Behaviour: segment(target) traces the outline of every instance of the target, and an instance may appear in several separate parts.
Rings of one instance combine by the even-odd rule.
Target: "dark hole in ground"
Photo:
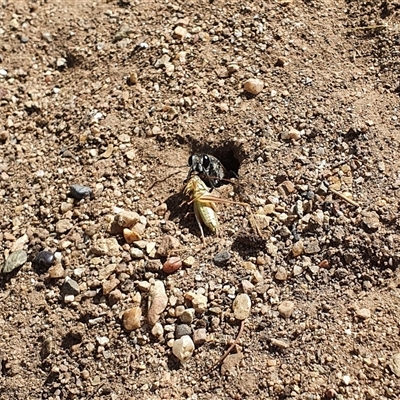
[[[241,163],[240,160],[240,149],[237,148],[237,144],[234,142],[223,143],[219,145],[211,145],[192,138],[191,149],[192,147],[191,155],[196,154],[204,154],[211,155],[217,158],[223,165],[228,172],[228,178],[238,177],[238,174]]]

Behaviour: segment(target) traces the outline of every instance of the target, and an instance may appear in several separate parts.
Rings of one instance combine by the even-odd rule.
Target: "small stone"
[[[187,32],[186,28],[185,28],[181,26],[177,26],[174,31],[174,36],[181,40],[185,39],[186,35],[187,37]]]
[[[285,318],[289,318],[292,314],[295,308],[295,306],[294,302],[290,301],[283,301],[278,307],[278,311],[281,316]]]
[[[107,295],[113,290],[120,284],[120,280],[114,277],[109,280],[105,281],[102,285],[102,291],[103,295]]]
[[[121,253],[120,252],[118,241],[114,238],[106,238],[102,239],[98,239],[92,246],[90,251],[94,254],[100,256],[105,256],[103,255],[112,256],[117,256]]]
[[[194,330],[193,335],[193,340],[195,345],[198,346],[199,346],[205,343],[207,339],[207,332],[205,328],[202,328]]]
[[[283,349],[287,349],[289,346],[290,345],[286,342],[282,340],[272,338],[271,341],[271,345],[272,345],[279,348]]]
[[[262,80],[258,79],[255,79],[251,78],[253,79],[249,79],[244,83],[243,87],[245,91],[251,94],[256,95],[260,93],[263,89],[264,88],[264,84]]]
[[[27,261],[27,253],[23,250],[17,250],[9,255],[6,261],[2,270],[2,273],[9,273],[21,266]]]
[[[168,303],[168,298],[165,291],[165,287],[163,281],[156,280],[151,286],[149,291],[148,306],[148,322],[152,327],[159,319],[161,314],[165,309]]]
[[[349,375],[345,375],[342,377],[342,381],[345,386],[346,384],[346,386],[350,384],[351,380],[350,376]]]
[[[233,303],[233,307],[234,317],[238,320],[243,320],[248,318],[250,314],[251,308],[251,302],[250,298],[247,294],[243,293],[244,294],[239,294],[235,299]]]
[[[295,140],[299,140],[301,137],[301,132],[296,129],[292,128],[289,131],[288,135],[290,139]]]
[[[194,344],[190,336],[186,335],[179,339],[175,340],[172,350],[174,355],[183,363],[187,361],[192,355],[195,349]]]
[[[186,258],[182,261],[184,266],[188,267],[192,267],[195,263],[196,261],[194,257],[192,256],[190,256]]]
[[[57,279],[64,278],[65,276],[65,271],[60,262],[56,262],[53,266],[49,268],[48,272],[51,279]]]
[[[144,252],[141,250],[137,248],[134,247],[130,249],[130,255],[135,259],[139,259],[144,258]]]
[[[207,302],[207,297],[201,294],[192,293],[188,293],[185,297],[189,299],[192,303],[192,305],[195,310],[195,312],[199,313],[203,313],[206,312],[208,300]]]
[[[252,292],[254,290],[254,286],[251,282],[247,280],[244,280],[241,282],[242,286],[243,292],[248,294]]]
[[[283,182],[282,183],[280,186],[283,190],[286,196],[292,193],[296,190],[294,184],[290,181],[287,180]]]
[[[368,400],[372,400],[372,399],[376,398],[377,395],[374,389],[370,387],[367,387],[366,390],[366,399]]]
[[[73,226],[72,222],[71,221],[67,219],[65,219],[58,221],[56,224],[56,232],[60,234],[62,234],[70,230]]]
[[[130,211],[124,210],[123,210],[115,216],[114,221],[119,227],[124,228],[131,228],[137,223],[140,221],[140,216],[138,213]]]
[[[70,190],[69,195],[74,198],[78,200],[81,200],[87,197],[91,197],[92,193],[93,193],[92,189],[86,186],[76,184],[71,186],[70,185]]]
[[[79,294],[80,293],[80,289],[78,283],[74,280],[67,276],[61,289],[62,293],[65,295],[73,295],[75,296]]]
[[[148,292],[150,290],[151,284],[147,281],[141,281],[137,283],[137,287],[140,291],[144,292]]]
[[[190,335],[192,332],[191,327],[188,325],[184,324],[180,324],[176,326],[175,331],[175,338],[179,339],[180,338],[186,335]]]
[[[141,308],[137,306],[127,310],[123,313],[122,321],[124,329],[128,331],[132,331],[141,327],[141,320],[142,312]]]
[[[226,250],[225,250],[218,253],[214,256],[213,261],[215,265],[221,266],[227,263],[229,260],[231,256],[231,254]]]
[[[193,308],[187,308],[189,309],[185,309],[180,316],[181,321],[186,324],[190,324],[189,325],[193,322],[195,314],[195,309]]]
[[[298,265],[295,265],[293,268],[293,276],[298,276],[302,274],[303,272],[304,271],[302,267]]]
[[[155,337],[160,340],[163,338],[164,333],[164,329],[161,323],[157,322],[153,327],[151,331],[152,335]]]
[[[356,317],[361,318],[359,319],[365,320],[371,318],[371,311],[369,309],[365,308],[361,308],[356,311]]]
[[[292,248],[292,255],[295,257],[297,257],[304,253],[304,245],[303,241],[300,240],[295,243],[294,244]]]
[[[52,252],[43,250],[39,252],[36,256],[33,261],[33,264],[40,267],[44,267],[48,269],[50,267],[54,264],[55,260],[55,256]]]
[[[283,267],[278,267],[278,269],[275,275],[275,279],[279,281],[286,281],[288,279],[288,275],[287,270]]]
[[[379,229],[380,225],[380,220],[378,214],[374,211],[370,212],[363,212],[362,215],[362,220],[365,226],[372,231],[375,231]]]
[[[159,272],[162,268],[163,265],[159,259],[154,259],[156,260],[148,260],[146,266],[146,270],[152,272]]]
[[[320,252],[321,250],[319,246],[319,244],[317,240],[313,240],[305,244],[304,250],[305,254],[315,254]]]
[[[132,244],[133,242],[138,241],[142,239],[141,235],[133,230],[126,228],[124,228],[123,231],[123,235],[125,240],[128,244]]]
[[[171,252],[172,254],[172,252],[180,247],[180,243],[178,239],[174,237],[169,235],[165,235],[162,240],[157,250],[157,254],[160,256],[164,257],[168,257]]]
[[[163,271],[168,274],[174,273],[175,272],[180,269],[182,265],[182,261],[180,257],[169,257],[163,265]]]
[[[101,346],[103,346],[107,345],[110,341],[108,337],[104,336],[97,336],[96,339],[97,343]]]
[[[54,345],[51,337],[49,337],[44,340],[41,347],[40,355],[42,360],[46,359],[53,351]]]
[[[267,243],[266,248],[266,252],[272,257],[276,257],[278,253],[278,247],[271,243]]]
[[[117,289],[116,289],[109,293],[108,301],[110,305],[111,306],[115,305],[123,299],[123,295],[121,291]]]
[[[396,376],[400,378],[400,353],[397,353],[393,355],[389,361],[388,365],[390,369]]]
[[[73,204],[71,203],[66,202],[62,202],[60,208],[61,213],[64,214],[71,210],[72,210],[73,206]]]
[[[24,234],[15,241],[10,250],[12,251],[10,252],[14,252],[18,250],[22,250],[25,244],[29,242],[29,238],[27,234]]]

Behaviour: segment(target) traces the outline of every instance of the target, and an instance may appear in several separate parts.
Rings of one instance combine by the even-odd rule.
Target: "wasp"
[[[222,180],[232,177],[232,174],[228,172],[221,162],[215,157],[211,155],[205,154],[192,154],[188,160],[189,170],[186,182],[189,182],[190,178],[193,174],[197,174],[203,181],[205,183],[212,189],[219,185]]]
[[[219,224],[216,212],[217,208],[215,203],[219,203],[236,204],[248,207],[249,205],[246,203],[232,201],[218,197],[210,193],[210,190],[202,180],[198,174],[192,174],[189,179],[184,188],[184,194],[189,197],[188,205],[189,204],[193,203],[196,220],[200,230],[203,243],[205,243],[204,231],[203,230],[202,223],[209,228],[212,233],[218,235]],[[252,213],[250,209],[250,211],[258,234],[261,236],[261,233]]]

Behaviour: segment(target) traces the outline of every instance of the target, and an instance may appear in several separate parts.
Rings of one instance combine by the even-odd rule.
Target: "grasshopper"
[[[193,203],[195,216],[200,230],[203,243],[205,243],[204,231],[203,230],[202,223],[209,228],[212,233],[218,234],[219,225],[216,213],[217,208],[215,203],[219,203],[236,204],[249,207],[249,204],[245,203],[232,201],[225,199],[223,199],[211,194],[207,186],[197,174],[192,174],[184,189],[184,194],[189,197],[188,205],[189,204]],[[250,210],[257,232],[261,237],[261,233],[252,213]]]

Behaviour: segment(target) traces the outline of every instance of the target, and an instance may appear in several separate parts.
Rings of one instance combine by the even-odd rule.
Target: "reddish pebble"
[[[323,260],[319,263],[319,267],[322,268],[326,269],[330,268],[330,265],[328,260],[325,259]]]
[[[163,271],[168,274],[170,274],[175,272],[182,267],[182,263],[181,259],[182,258],[174,256],[176,257],[171,257],[167,259],[167,260],[163,265]]]

